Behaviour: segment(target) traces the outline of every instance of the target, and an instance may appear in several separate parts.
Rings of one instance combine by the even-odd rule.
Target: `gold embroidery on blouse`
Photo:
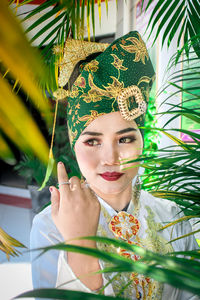
[[[113,280],[112,285],[114,291],[116,296],[121,291],[122,287],[127,286],[119,296],[129,299],[133,299],[134,294],[136,299],[151,300],[160,300],[162,297],[163,284],[143,275],[132,272],[133,273],[122,273]],[[167,244],[167,241],[157,232],[162,226],[161,224],[155,222],[155,214],[149,206],[145,206],[147,213],[146,222],[147,228],[145,232],[147,237],[141,238],[140,235],[140,231],[138,231],[138,234],[134,235],[127,241],[131,244],[135,244],[152,251],[163,254],[173,251],[172,245]],[[132,252],[130,252],[124,249],[117,249],[112,245],[106,245],[98,242],[98,248],[113,253],[118,253],[130,259],[137,260],[141,258]],[[98,235],[110,237],[114,237],[107,225],[105,229],[102,225],[99,225],[98,230]],[[109,224],[111,217],[103,206],[101,211],[105,220],[105,223]],[[105,274],[106,279],[109,280],[114,276],[116,276],[116,272],[115,274]],[[130,205],[128,211],[132,210],[132,215],[136,216],[135,212]],[[108,262],[104,263],[103,261],[103,266],[106,267],[110,265]],[[140,216],[137,218],[140,219]]]

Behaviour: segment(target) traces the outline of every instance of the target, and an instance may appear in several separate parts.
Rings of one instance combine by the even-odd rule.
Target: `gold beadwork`
[[[118,95],[117,99],[119,107],[120,112],[123,118],[126,120],[130,121],[135,119],[146,112],[146,102],[144,101],[142,93],[139,87],[135,85],[133,85],[123,89],[122,90]],[[128,101],[129,97],[134,97],[136,102],[138,105],[138,107],[133,109],[130,111],[129,112],[128,105]]]
[[[80,40],[68,39],[67,40],[65,44],[63,58],[59,66],[60,68],[60,72],[59,76],[58,81],[59,86],[62,87],[66,85],[73,71],[76,64],[80,61],[86,59],[87,56],[91,54],[99,52],[103,52],[109,45],[109,44],[90,42]]]
[[[57,90],[53,92],[53,96],[58,100],[61,100],[69,96],[70,94],[70,92],[62,88],[61,88],[57,89]]]

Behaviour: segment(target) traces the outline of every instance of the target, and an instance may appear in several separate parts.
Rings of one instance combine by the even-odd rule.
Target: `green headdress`
[[[134,31],[116,40],[110,46],[99,44],[103,52],[94,59],[88,63],[82,63],[80,66],[80,74],[68,92],[60,88],[61,98],[68,95],[67,116],[68,128],[71,145],[73,149],[76,142],[82,131],[94,120],[100,116],[113,112],[119,111],[124,119],[129,120],[135,120],[138,126],[143,126],[146,109],[148,104],[149,94],[155,75],[154,70],[147,51],[146,46],[138,32]],[[95,48],[98,45],[94,42]],[[61,71],[62,79],[64,77]],[[91,47],[91,43],[87,44]],[[100,51],[97,49],[94,52]]]

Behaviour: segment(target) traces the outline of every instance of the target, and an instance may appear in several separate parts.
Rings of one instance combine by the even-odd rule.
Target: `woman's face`
[[[84,176],[92,189],[99,195],[115,195],[125,190],[132,182],[133,178],[137,175],[138,167],[135,167],[124,170],[125,167],[129,167],[138,164],[134,163],[126,165],[120,165],[120,162],[124,159],[136,159],[141,153],[142,155],[143,141],[142,136],[135,121],[127,121],[122,118],[119,112],[113,112],[99,117],[86,127],[76,142],[75,147],[76,158],[83,176]]]

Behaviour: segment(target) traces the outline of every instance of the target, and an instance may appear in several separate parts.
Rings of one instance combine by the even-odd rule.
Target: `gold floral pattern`
[[[112,83],[108,83],[108,85],[107,86],[103,86],[104,88],[105,89],[100,88],[95,84],[93,80],[93,76],[90,74],[89,73],[88,82],[91,89],[86,93],[82,94],[81,96],[86,103],[101,101],[104,98],[102,97],[114,98],[116,99],[118,95],[122,90],[124,86],[124,83],[119,81],[116,77],[112,76],[109,77],[112,79]]]
[[[85,93],[80,96],[82,99],[83,97],[83,101],[85,101],[87,103],[93,102],[97,102],[102,100],[102,93],[101,93],[98,91],[94,89],[92,89],[87,92],[89,93]]]
[[[138,85],[142,84],[140,83],[145,83],[149,84],[151,80],[151,78],[147,76],[142,76],[139,80],[137,84]]]
[[[79,120],[82,121],[87,121],[84,126],[86,127],[94,120],[98,117],[103,115],[106,113],[98,113],[97,111],[93,110],[91,110],[91,114],[89,115],[85,115],[81,117],[79,117]]]
[[[75,98],[78,97],[79,93],[78,87],[74,86],[73,87],[71,92],[70,95],[71,98]]]
[[[62,88],[61,88],[57,89],[57,90],[53,92],[53,96],[57,99],[59,100],[63,100],[64,99],[70,95],[70,92]]]
[[[134,216],[123,211],[121,211],[111,219],[109,224],[109,228],[113,233],[115,237],[124,239],[125,240],[130,240],[130,238],[137,234],[138,231],[140,227],[140,224],[138,220]]]
[[[124,87],[124,82],[120,82],[116,77],[112,76],[109,77],[114,81],[112,83],[108,83],[108,85],[103,87],[106,89],[107,97],[114,98],[116,99],[118,95],[122,90]]]
[[[111,63],[115,68],[119,70],[125,71],[129,68],[123,66],[123,61],[125,61],[120,59],[116,56],[118,55],[112,54],[110,55],[114,58],[114,62],[112,63]]]
[[[121,47],[126,51],[130,53],[135,53],[135,59],[132,61],[137,62],[139,62],[141,60],[144,65],[145,63],[145,57],[148,61],[149,57],[146,46],[139,33],[138,34],[138,39],[135,37],[128,37],[126,40],[130,41],[133,44],[131,45],[124,45],[120,44]]]
[[[75,84],[77,86],[82,87],[80,88],[85,88],[86,84],[85,78],[83,76],[79,76],[76,81]]]
[[[72,128],[68,127],[68,132],[70,143],[72,144],[78,133],[77,130],[73,131]]]
[[[95,60],[93,60],[89,63],[85,65],[87,66],[84,67],[84,71],[85,70],[89,72],[96,72],[98,69],[99,62]]]

